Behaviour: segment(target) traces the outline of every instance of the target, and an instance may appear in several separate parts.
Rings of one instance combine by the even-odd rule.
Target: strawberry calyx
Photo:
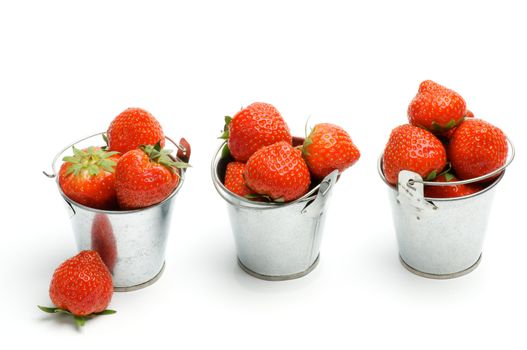
[[[224,125],[223,133],[217,138],[219,139],[228,140],[230,135],[229,130],[229,126],[232,120],[232,116],[226,116],[224,117],[225,123],[225,127]],[[221,156],[221,158],[227,158],[231,155],[230,150],[227,143],[226,143],[222,149]]]
[[[101,148],[91,146],[84,150],[77,149],[75,146],[72,146],[74,156],[67,156],[63,158],[63,161],[73,164],[68,167],[65,175],[73,174],[76,177],[82,170],[87,171],[89,175],[95,176],[102,170],[113,173],[117,164],[114,160],[108,159],[120,152],[109,152]]]
[[[176,173],[175,168],[179,169],[186,168],[190,167],[190,163],[174,161],[170,155],[173,151],[169,149],[162,149],[161,145],[159,140],[155,145],[141,145],[140,149],[147,154],[150,160],[166,167],[172,171]]]
[[[229,126],[232,120],[232,117],[228,116],[225,116],[224,118],[225,122],[225,127],[224,125],[223,133],[217,138],[221,139],[226,140],[230,137],[229,130]]]
[[[91,318],[97,316],[115,314],[117,311],[109,309],[103,310],[103,311],[82,316],[76,315],[65,309],[54,307],[48,307],[37,305],[40,310],[44,312],[52,314],[56,313],[60,313],[69,315],[73,316],[73,317],[78,328],[84,326],[85,322]]]
[[[449,130],[457,126],[463,122],[465,118],[465,116],[463,116],[457,121],[453,119],[452,119],[447,123],[443,125],[440,124],[434,121],[432,121],[432,131],[435,133],[441,133]]]

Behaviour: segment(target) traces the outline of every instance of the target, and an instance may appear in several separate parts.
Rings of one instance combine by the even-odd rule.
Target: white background
[[[82,4],[71,1],[2,1],[0,5],[0,129],[3,152],[0,176],[2,232],[0,258],[2,315],[0,321],[2,342],[14,345],[58,348],[131,347],[260,349],[371,348],[443,349],[448,348],[525,348],[526,278],[525,182],[526,164],[526,20],[522,2],[450,1],[287,2],[270,0],[259,3],[244,1],[182,1],[176,2],[92,1]],[[106,129],[112,118],[128,106],[144,107],[158,118],[168,136],[186,136],[193,146],[192,166],[178,198],[167,252],[165,273],[157,283],[141,291],[114,294],[111,306],[119,313],[92,320],[79,332],[69,320],[40,313],[36,304],[49,305],[48,285],[55,266],[76,252],[70,224],[54,182],[41,174],[59,149],[80,137]],[[515,143],[519,154],[497,190],[481,264],[473,273],[458,279],[445,281],[429,280],[408,273],[399,263],[385,186],[376,173],[376,161],[392,128],[406,122],[406,107],[423,79],[432,79],[460,92],[476,115],[501,127]],[[235,264],[235,250],[224,202],[215,191],[208,172],[225,116],[254,101],[271,102],[280,110],[294,133],[302,136],[306,118],[336,123],[347,129],[363,154],[359,162],[344,174],[333,195],[318,268],[303,279],[278,283],[260,281],[243,273]]]

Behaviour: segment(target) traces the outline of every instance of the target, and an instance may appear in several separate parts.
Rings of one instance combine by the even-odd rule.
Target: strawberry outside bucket
[[[53,174],[44,173],[47,177],[56,179],[58,189],[64,200],[68,210],[78,250],[92,249],[98,251],[105,263],[112,272],[114,291],[129,291],[143,288],[157,281],[163,272],[165,263],[165,250],[169,232],[171,215],[175,197],[184,183],[185,175],[185,169],[180,169],[180,180],[177,186],[169,196],[160,203],[144,208],[133,210],[100,210],[84,206],[68,198],[63,192],[58,182],[57,163],[61,161],[63,157],[71,153],[71,147],[83,148],[101,143],[102,137],[102,132],[80,140],[66,147],[55,156],[52,164]],[[177,144],[166,136],[166,141],[177,148],[177,160],[188,162],[190,155],[190,147],[184,138]]]
[[[231,158],[222,158],[222,152],[225,142],[218,150],[212,162],[212,179],[215,187],[222,198],[226,201],[237,252],[239,266],[250,275],[261,279],[275,281],[295,279],[310,273],[317,266],[319,259],[319,252],[328,200],[338,177],[338,171],[334,171],[302,197],[294,201],[286,203],[273,203],[252,201],[236,195],[229,191],[223,185],[226,167]]]
[[[503,166],[488,174],[472,179],[460,181],[453,181],[445,183],[424,181],[419,174],[409,171],[400,171],[397,187],[389,184],[384,176],[382,163],[383,157],[381,153],[378,164],[378,171],[381,178],[389,187],[389,200],[391,205],[395,230],[398,244],[400,261],[407,270],[422,277],[438,279],[447,279],[462,276],[474,270],[481,263],[482,249],[493,198],[497,187],[505,174],[505,169],[514,159],[515,152],[513,144],[507,139],[509,147],[508,159]],[[424,186],[449,186],[473,183],[489,179],[494,179],[487,187],[480,191],[468,196],[452,198],[430,198],[424,197]]]

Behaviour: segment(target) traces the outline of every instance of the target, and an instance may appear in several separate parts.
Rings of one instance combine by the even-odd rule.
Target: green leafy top
[[[71,163],[67,170],[65,175],[72,174],[76,176],[83,170],[87,171],[89,175],[95,176],[102,170],[112,173],[115,171],[116,162],[110,158],[120,152],[109,152],[99,148],[91,146],[84,150],[77,149],[74,145],[72,148],[74,155],[64,157],[63,161]]]
[[[65,314],[73,316],[74,319],[76,324],[79,328],[83,326],[87,320],[95,316],[107,315],[114,314],[117,312],[114,310],[107,309],[100,312],[89,314],[91,315],[81,316],[72,314],[70,311],[64,309],[53,307],[48,307],[37,305],[40,310],[44,312],[54,314],[54,313],[58,313]]]
[[[162,149],[161,145],[159,140],[155,145],[143,145],[139,148],[148,155],[149,159],[166,167],[172,171],[176,173],[175,168],[181,169],[182,168],[187,168],[191,166],[188,163],[182,162],[176,162],[170,157],[170,153],[173,151],[168,149]]]
[[[217,138],[221,139],[226,140],[229,138],[229,126],[232,120],[232,117],[228,116],[225,116],[224,121],[225,119],[225,125],[223,131],[223,133]]]

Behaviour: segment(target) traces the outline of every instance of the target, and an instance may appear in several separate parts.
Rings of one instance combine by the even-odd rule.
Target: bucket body
[[[420,176],[412,172],[402,171],[399,176],[399,184],[397,189],[393,187],[389,188],[389,194],[400,257],[404,265],[412,272],[430,277],[443,278],[454,277],[469,272],[476,267],[481,255],[489,216],[496,187],[502,178],[503,174],[485,189],[473,195],[464,197],[432,200],[424,198],[423,191],[424,187],[422,183],[414,182],[412,188],[407,184],[409,179],[419,180]]]
[[[165,252],[170,226],[172,209],[175,197],[184,182],[185,174],[185,169],[179,169],[180,179],[178,185],[170,195],[160,203],[143,209],[115,211],[90,208],[73,201],[64,194],[58,182],[58,176],[48,176],[55,177],[58,188],[66,204],[78,250],[94,250],[98,252],[112,274],[113,283],[115,291],[128,291],[143,288],[155,282],[160,276],[164,268]],[[78,148],[99,143],[98,134],[82,140],[74,144]],[[54,174],[58,174],[55,170],[57,161],[70,153],[71,145],[56,156],[53,165]],[[180,149],[173,141],[168,138],[166,139]]]
[[[440,279],[454,278],[470,272],[478,266],[481,258],[482,250],[493,199],[497,186],[505,174],[505,169],[512,161],[514,157],[514,145],[507,139],[510,149],[509,158],[505,164],[491,173],[473,179],[446,183],[428,182],[423,180],[419,174],[409,171],[400,171],[398,179],[398,185],[394,186],[388,183],[382,171],[382,154],[379,159],[378,166],[378,172],[385,183],[389,186],[388,191],[401,262],[409,271],[424,277]],[[449,198],[424,198],[424,186],[444,186],[478,182],[483,180],[493,181],[482,190],[469,196]]]
[[[338,175],[338,170],[331,173],[323,181],[301,198],[288,203],[267,203],[251,201],[236,195],[225,188],[223,184],[225,169],[229,159],[221,158],[221,146],[212,162],[212,179],[218,192],[226,202],[240,266],[248,273],[259,278],[269,280],[285,280],[301,277],[308,273],[317,265],[323,231],[327,202]]]

